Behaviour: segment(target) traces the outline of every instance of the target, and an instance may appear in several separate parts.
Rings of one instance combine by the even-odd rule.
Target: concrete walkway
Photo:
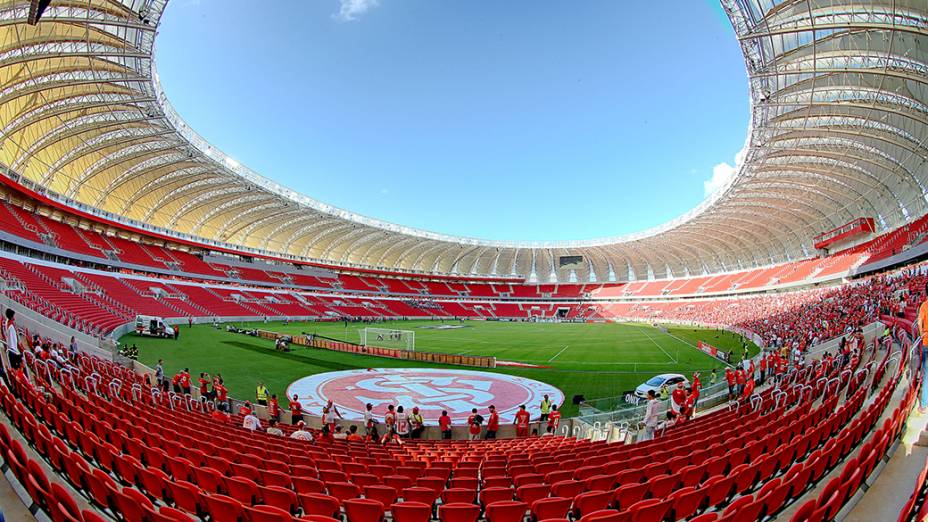
[[[928,448],[917,444],[928,422],[928,415],[919,415],[917,411],[913,411],[895,453],[883,469],[871,487],[845,519],[846,522],[868,522],[878,520],[896,520],[903,506],[908,500],[915,487],[915,482],[928,457]]]

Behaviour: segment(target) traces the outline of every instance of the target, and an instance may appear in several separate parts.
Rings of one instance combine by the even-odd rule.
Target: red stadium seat
[[[377,500],[360,498],[346,500],[343,504],[347,516],[348,522],[382,522],[384,515],[384,505]]]
[[[571,499],[560,497],[550,497],[537,500],[531,506],[531,513],[534,521],[540,521],[552,519],[565,518],[571,505]]]
[[[299,503],[303,510],[304,514],[313,515],[321,515],[329,517],[337,518],[341,508],[341,504],[337,498],[327,495],[316,493],[298,494]]]
[[[244,513],[249,522],[292,522],[293,518],[291,514],[286,511],[273,506],[265,505],[257,505],[253,506],[244,506]]]
[[[449,504],[443,504],[439,507],[438,514],[440,522],[475,522],[479,516],[480,512],[480,507],[474,504],[453,503]]]
[[[395,503],[390,506],[390,509],[394,522],[428,522],[432,514],[432,509],[431,505],[419,502],[406,501],[401,503]]]
[[[525,516],[528,506],[525,502],[508,500],[503,501],[499,501],[487,504],[485,510],[485,516],[488,522],[521,522]]]

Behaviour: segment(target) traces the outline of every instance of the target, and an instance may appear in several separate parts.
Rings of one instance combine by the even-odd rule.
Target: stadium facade
[[[813,237],[859,217],[873,217],[880,231],[891,230],[925,214],[928,198],[928,6],[923,0],[802,2],[761,0],[721,0],[744,56],[751,102],[751,119],[737,171],[724,187],[697,207],[670,222],[635,234],[580,241],[536,242],[492,241],[446,235],[377,220],[328,205],[282,186],[236,162],[194,132],[172,108],[160,86],[155,65],[155,38],[166,0],[93,0],[48,6],[37,25],[29,24],[30,2],[10,2],[3,7],[0,109],[0,160],[4,181],[73,209],[156,234],[215,248],[351,267],[472,276],[513,276],[539,282],[599,282],[697,275],[754,268],[816,255]],[[560,256],[583,256],[582,264],[569,270],[557,267]]]

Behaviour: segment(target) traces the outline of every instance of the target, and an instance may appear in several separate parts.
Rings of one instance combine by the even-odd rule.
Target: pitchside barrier
[[[350,353],[413,361],[484,368],[496,368],[496,357],[460,355],[441,353],[417,351],[409,351],[404,349],[386,348],[371,346],[363,346],[358,344],[332,339],[317,335],[302,335],[286,336],[272,331],[262,330],[257,330],[258,337],[273,340],[283,337],[290,337],[293,345]]]

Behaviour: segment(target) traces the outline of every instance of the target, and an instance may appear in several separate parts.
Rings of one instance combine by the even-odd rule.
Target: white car
[[[680,374],[668,373],[655,376],[650,379],[636,388],[635,393],[636,397],[647,398],[648,390],[654,390],[657,395],[659,395],[661,387],[666,384],[669,390],[672,391],[678,383],[683,382],[685,386],[689,386],[689,382],[687,378]]]

